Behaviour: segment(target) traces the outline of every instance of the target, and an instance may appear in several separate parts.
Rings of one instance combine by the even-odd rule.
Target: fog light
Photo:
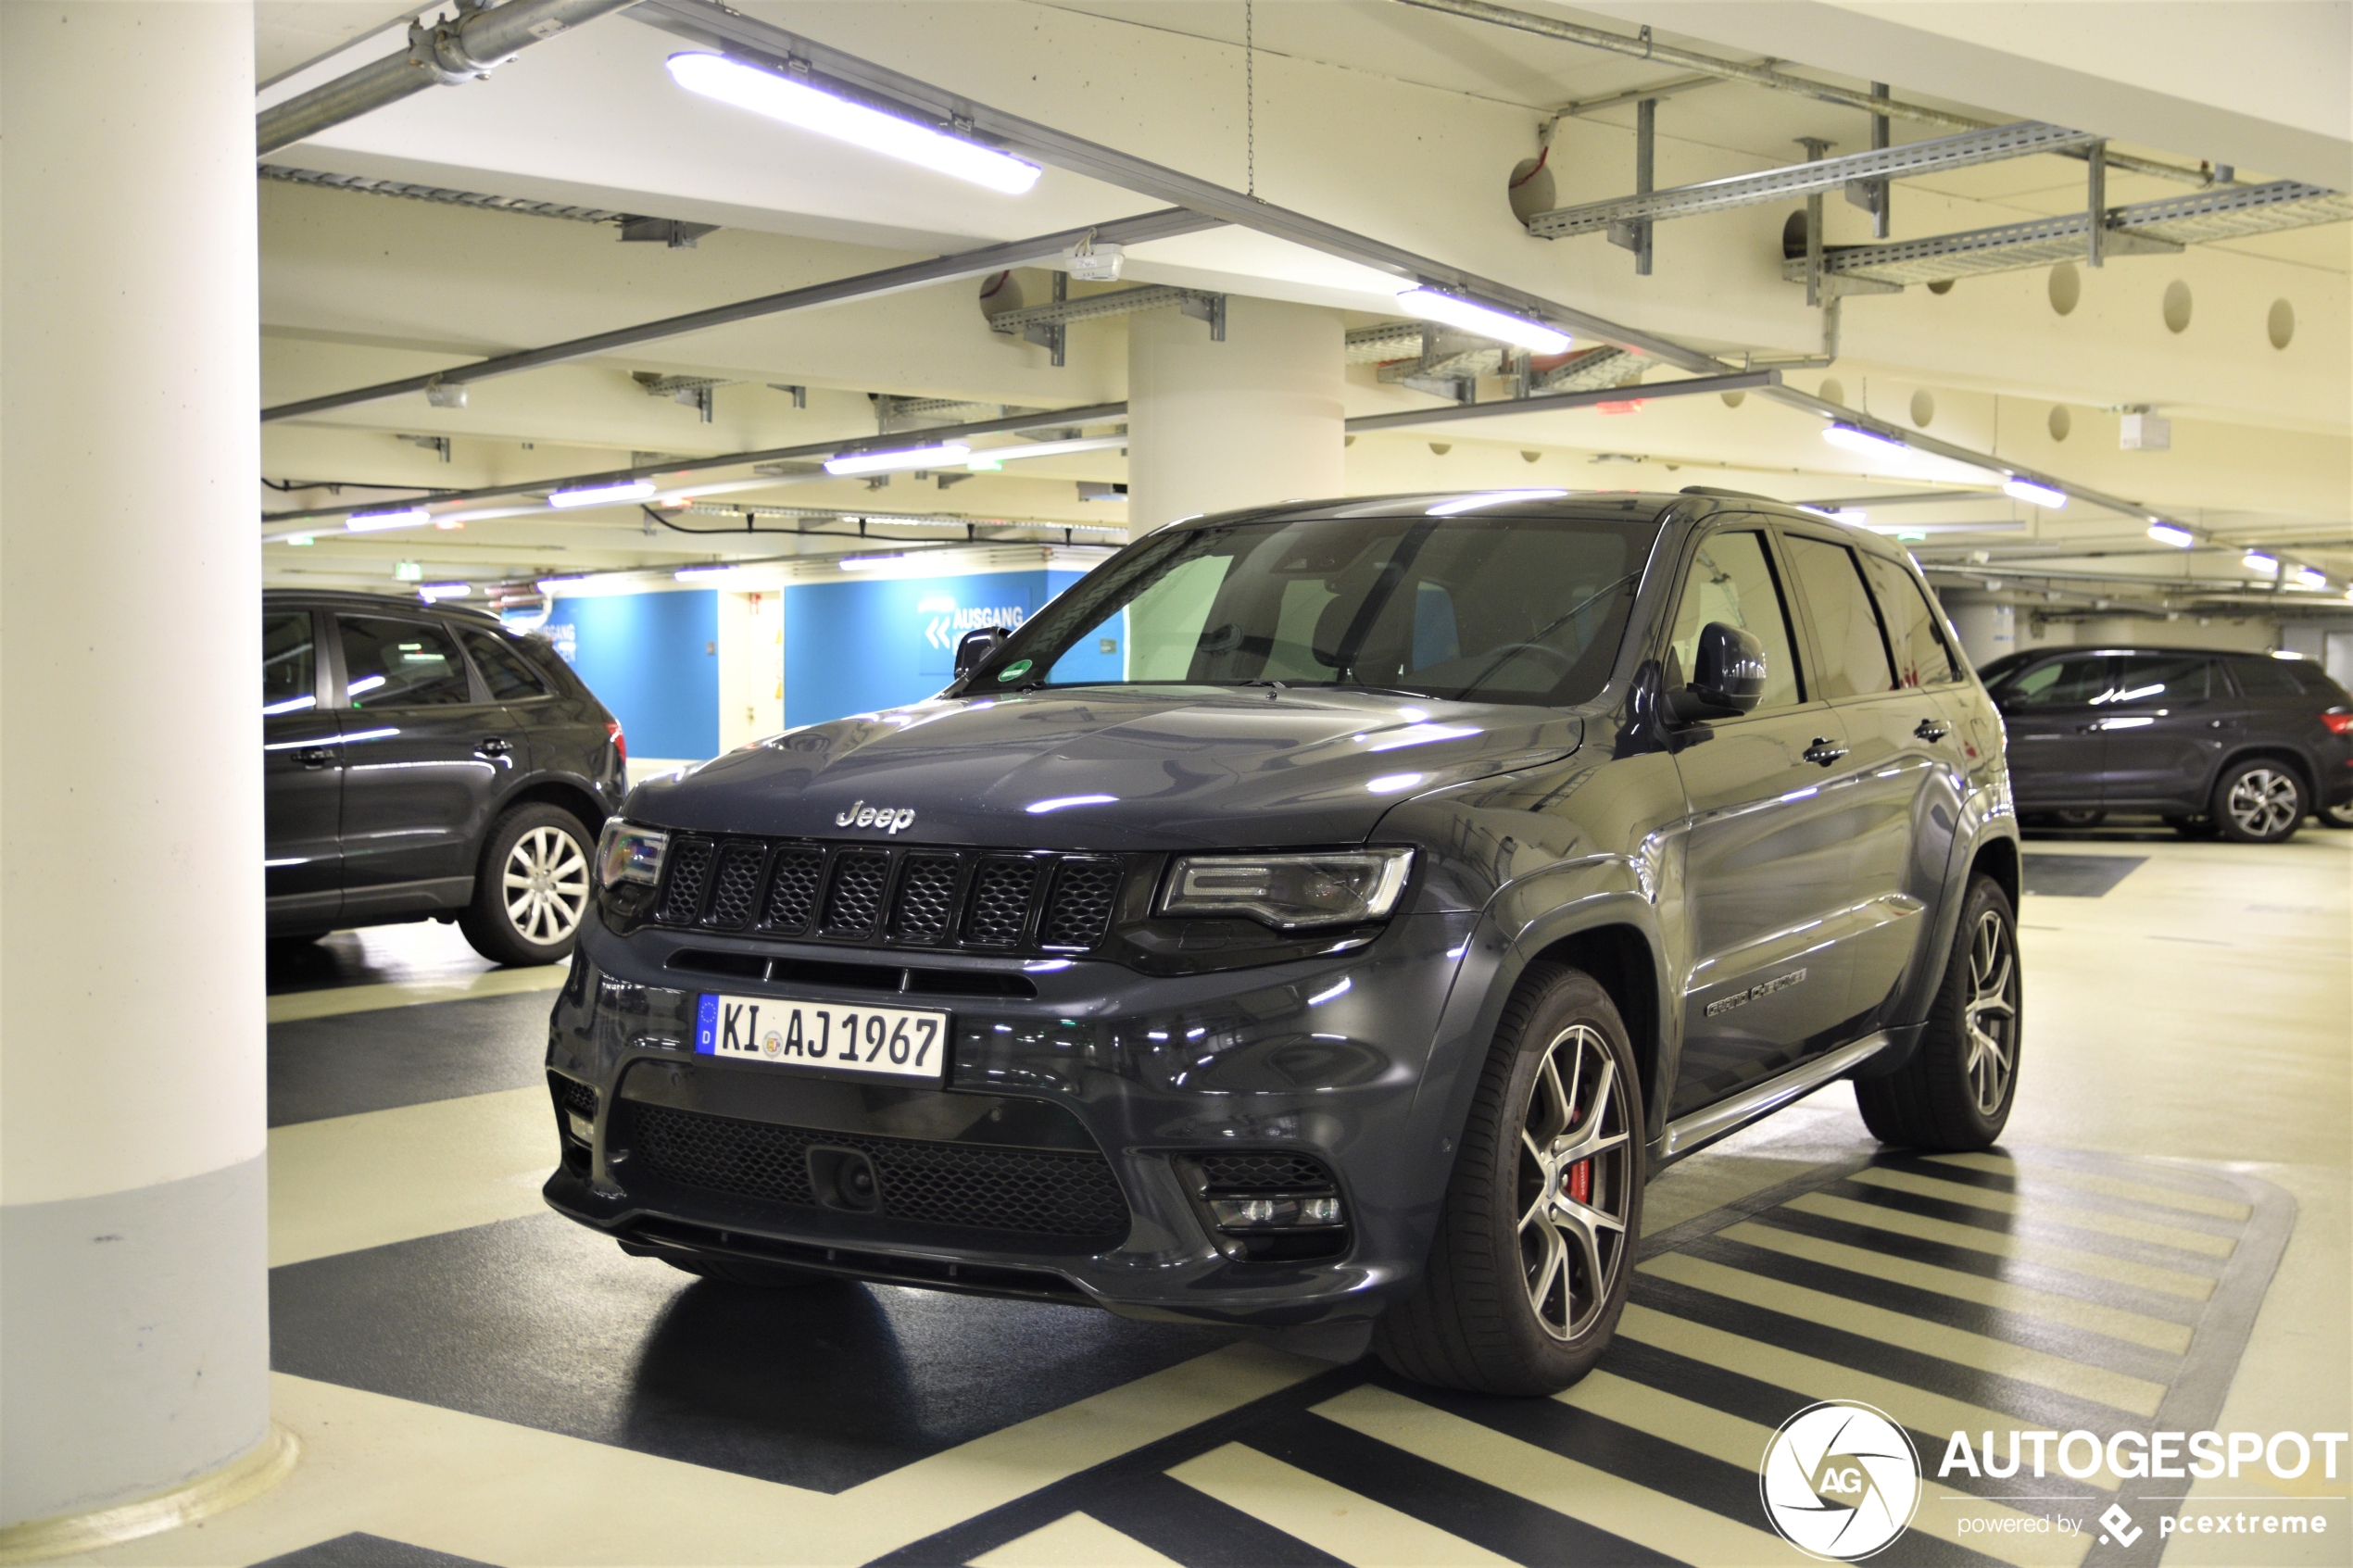
[[[590,1118],[576,1110],[568,1110],[567,1121],[572,1135],[583,1144],[593,1144],[593,1123]]]
[[[1273,1196],[1256,1197],[1216,1197],[1207,1199],[1219,1228],[1229,1231],[1300,1230],[1338,1227],[1344,1223],[1341,1200],[1338,1196]]]

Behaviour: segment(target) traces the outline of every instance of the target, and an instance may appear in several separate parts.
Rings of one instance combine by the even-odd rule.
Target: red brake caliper
[[[1591,1160],[1577,1161],[1568,1169],[1565,1189],[1571,1199],[1581,1204],[1590,1204],[1592,1181]]]

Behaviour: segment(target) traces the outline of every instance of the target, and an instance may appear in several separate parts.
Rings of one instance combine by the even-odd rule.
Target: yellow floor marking
[[[970,1561],[972,1568],[1179,1568],[1175,1561],[1083,1512],[1075,1512]]]
[[[557,989],[562,986],[570,972],[566,964],[528,968],[490,970],[464,981],[430,983],[395,982],[285,993],[268,997],[267,1020],[271,1024],[413,1005]]]
[[[273,1491],[201,1524],[94,1552],[82,1562],[196,1568],[252,1563],[358,1530],[507,1568],[585,1568],[649,1564],[698,1568],[754,1563],[859,1563],[1327,1368],[1325,1363],[1236,1345],[996,1433],[833,1496],[467,1413],[286,1374],[271,1374],[272,1414],[302,1441],[302,1463]]]
[[[281,1126],[269,1133],[270,1261],[271,1267],[547,1211],[538,1189],[553,1168],[559,1148],[547,1091],[535,1086]]]
[[[1872,1168],[1858,1172],[1853,1179],[1865,1184],[2022,1217],[2049,1220],[2054,1223],[2221,1258],[2228,1257],[2235,1245],[2231,1237],[2057,1203],[2046,1198],[2025,1198],[1885,1168]]]
[[[2019,1379],[2145,1417],[2156,1415],[2167,1386],[1893,1311],[1672,1251],[1640,1265],[1642,1273],[1720,1296],[1953,1361],[1970,1370]]]
[[[1247,1344],[1236,1344],[982,1437],[839,1493],[840,1510],[833,1531],[807,1538],[817,1561],[862,1562],[1123,1453],[1178,1432],[1329,1369],[1327,1363]]]
[[[1473,1564],[1508,1565],[1510,1561],[1390,1508],[1239,1444],[1228,1444],[1169,1470],[1172,1477],[1358,1568],[1462,1568]]]
[[[1937,1162],[2013,1177],[2028,1184],[2071,1187],[2106,1196],[2154,1204],[2233,1222],[2245,1222],[2253,1212],[2246,1204],[2167,1187],[2039,1163],[2024,1166],[2004,1156],[1985,1154],[1951,1154],[1930,1157]]]
[[[1752,1222],[1743,1222],[1718,1233],[1722,1237],[1994,1308],[2024,1314],[2175,1354],[2186,1353],[2193,1332],[2188,1325],[2007,1282],[1916,1261]]]
[[[1661,1437],[1748,1472],[1760,1468],[1773,1429],[1604,1372],[1594,1372],[1565,1393],[1554,1396],[1556,1401]],[[2019,1511],[1941,1486],[1931,1478],[1942,1456],[1923,1453],[1923,1492],[1911,1528],[1982,1552],[1989,1540],[2003,1544],[2008,1561],[2025,1568],[2074,1568],[2087,1550],[2085,1537],[2034,1534],[2013,1536],[1961,1533],[1960,1523],[1965,1512],[1988,1519],[2007,1516]]]
[[[2024,1421],[1906,1384],[1752,1339],[1629,1303],[1621,1317],[1621,1336],[1779,1386],[1813,1400],[1847,1399],[1872,1404],[1915,1432],[1944,1440],[1956,1431],[1967,1431],[1972,1443],[1982,1446],[1988,1430],[2001,1436],[2028,1426]],[[2120,1481],[2104,1470],[2088,1480],[2103,1489],[2115,1489]],[[1941,1455],[1922,1457],[1932,1473]]]
[[[2000,1257],[2114,1281],[2192,1300],[2209,1298],[2215,1281],[2206,1277],[2035,1240],[2016,1237],[1998,1231],[1934,1219],[1821,1193],[1807,1193],[1789,1201],[1786,1208]]]
[[[1786,1550],[1761,1520],[1753,1526],[1381,1388],[1361,1386],[1315,1409],[1316,1414],[1640,1545],[1693,1563],[1735,1563],[1777,1561]]]

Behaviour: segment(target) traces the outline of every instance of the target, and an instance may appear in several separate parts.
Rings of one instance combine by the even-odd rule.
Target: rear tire
[[[2297,832],[2307,809],[2305,785],[2286,764],[2259,757],[2232,767],[2217,784],[2209,816],[2224,837],[2234,842],[2273,844],[2284,842]]]
[[[2353,801],[2336,806],[2319,809],[2315,813],[2315,817],[2321,827],[2334,829],[2353,829]]]
[[[2018,1069],[2021,996],[2015,917],[2007,896],[1994,880],[1979,875],[1969,885],[1951,950],[1921,1043],[1910,1061],[1889,1076],[1855,1081],[1857,1107],[1869,1130],[1884,1144],[1944,1152],[1982,1150],[1999,1138],[2014,1101]]]
[[[1624,1024],[1605,989],[1582,971],[1548,966],[1525,976],[1505,1010],[1474,1097],[1427,1266],[1415,1294],[1391,1307],[1375,1327],[1374,1348],[1389,1369],[1417,1382],[1482,1393],[1529,1396],[1554,1394],[1585,1375],[1607,1346],[1630,1288],[1646,1160],[1641,1081]]]
[[[496,964],[521,966],[558,963],[569,957],[588,906],[592,847],[582,822],[568,812],[547,804],[528,803],[511,809],[497,820],[484,847],[472,901],[457,921],[470,946]]]
[[[2099,827],[2104,822],[2108,812],[2099,809],[2072,809],[2054,811],[2048,814],[2052,825],[2064,829],[2082,831]]]

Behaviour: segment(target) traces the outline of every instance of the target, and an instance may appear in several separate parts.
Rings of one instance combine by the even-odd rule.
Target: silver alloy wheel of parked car
[[[2302,791],[2296,778],[2282,768],[2258,767],[2246,770],[2231,783],[2223,803],[2225,811],[2246,837],[2256,839],[2282,838],[2296,825],[2303,814]]]
[[[503,901],[510,922],[525,940],[544,946],[566,941],[577,929],[585,909],[589,891],[587,862],[574,838],[553,826],[532,827],[515,841],[502,870]]]
[[[1980,918],[1969,948],[1970,994],[1962,1012],[1968,1045],[1964,1067],[1980,1114],[1991,1116],[2003,1105],[2014,1066],[2018,1009],[2016,994],[2016,955],[2008,927],[1996,910],[1986,910]]]
[[[1525,1286],[1538,1321],[1553,1338],[1574,1341],[1592,1330],[1625,1262],[1629,1194],[1629,1134],[1612,1052],[1600,1033],[1581,1022],[1567,1029],[1548,1046],[1522,1124],[1518,1230]]]

